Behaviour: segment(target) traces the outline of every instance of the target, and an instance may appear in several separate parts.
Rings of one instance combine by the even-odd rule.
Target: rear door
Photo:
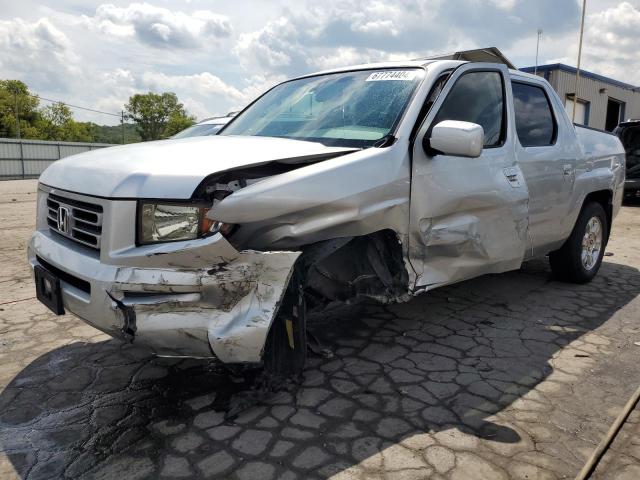
[[[455,70],[418,131],[413,147],[410,219],[410,260],[417,274],[416,290],[432,288],[486,273],[495,273],[519,268],[527,246],[527,214],[528,192],[523,176],[515,160],[511,92],[508,70],[505,65],[472,63],[464,65]],[[427,146],[432,126],[444,120],[461,120],[480,124],[485,132],[484,150],[479,158],[469,158],[433,153]]]
[[[528,187],[530,197],[529,210],[529,229],[531,237],[531,250],[527,256],[540,255],[558,247],[565,239],[565,222],[572,208],[570,204],[574,187],[576,162],[576,158],[580,153],[574,136],[567,138],[567,128],[556,110],[562,108],[561,104],[554,106],[552,101],[554,97],[547,92],[545,84],[534,79],[515,77],[512,84],[516,130],[516,155]]]

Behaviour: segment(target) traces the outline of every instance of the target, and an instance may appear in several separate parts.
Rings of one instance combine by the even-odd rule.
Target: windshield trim
[[[314,74],[306,75],[289,79],[273,86],[257,97],[240,111],[227,123],[217,133],[217,135],[224,135],[224,131],[239,118],[251,107],[263,97],[276,88],[282,85],[303,79],[358,72],[369,71],[392,70],[421,70],[426,73],[427,67],[418,65],[416,66],[388,66],[380,68],[372,67],[347,69],[349,70],[332,71]],[[405,116],[409,107],[412,103],[426,77],[425,73],[416,84],[401,115],[398,116],[389,131],[386,137],[392,136],[395,137],[398,128]],[[372,145],[364,148],[370,148],[374,145]]]

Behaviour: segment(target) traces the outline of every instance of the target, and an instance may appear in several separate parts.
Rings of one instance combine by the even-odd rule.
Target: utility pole
[[[537,36],[536,55],[534,71],[534,75],[538,75],[537,74],[539,51],[539,47],[541,36],[543,32],[543,30],[539,28],[537,31]]]
[[[125,111],[121,110],[121,126],[122,140],[122,144],[126,143],[125,142],[125,131],[124,116],[124,112]]]
[[[574,101],[572,117],[572,122],[575,123],[575,117],[578,98],[578,84],[580,71],[581,61],[581,55],[583,39],[585,17],[586,5],[586,0],[583,0],[582,12],[580,32],[578,53],[576,75],[574,93]]]

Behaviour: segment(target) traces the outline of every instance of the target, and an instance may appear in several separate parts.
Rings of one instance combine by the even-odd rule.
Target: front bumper
[[[32,267],[38,264],[64,272],[61,285],[64,308],[93,326],[114,337],[127,338],[144,345],[158,355],[197,357],[216,357],[224,363],[260,363],[269,328],[300,252],[275,252],[237,251],[219,234],[204,240],[191,250],[189,242],[157,246],[153,252],[142,255],[140,262],[144,267],[131,266],[135,259],[130,255],[125,256],[127,265],[106,264],[85,248],[46,230],[38,230],[32,236],[28,250],[28,258]]]

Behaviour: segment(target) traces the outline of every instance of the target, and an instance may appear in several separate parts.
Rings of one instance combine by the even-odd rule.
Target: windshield
[[[201,125],[194,125],[170,137],[172,139],[176,139],[192,137],[201,136],[213,135],[217,133],[225,124],[203,124]]]
[[[424,72],[422,69],[398,69],[394,70],[367,70],[324,75],[305,78],[284,83],[272,89],[250,106],[219,134],[280,137],[319,142],[329,146],[368,147],[390,134],[399,120]]]

